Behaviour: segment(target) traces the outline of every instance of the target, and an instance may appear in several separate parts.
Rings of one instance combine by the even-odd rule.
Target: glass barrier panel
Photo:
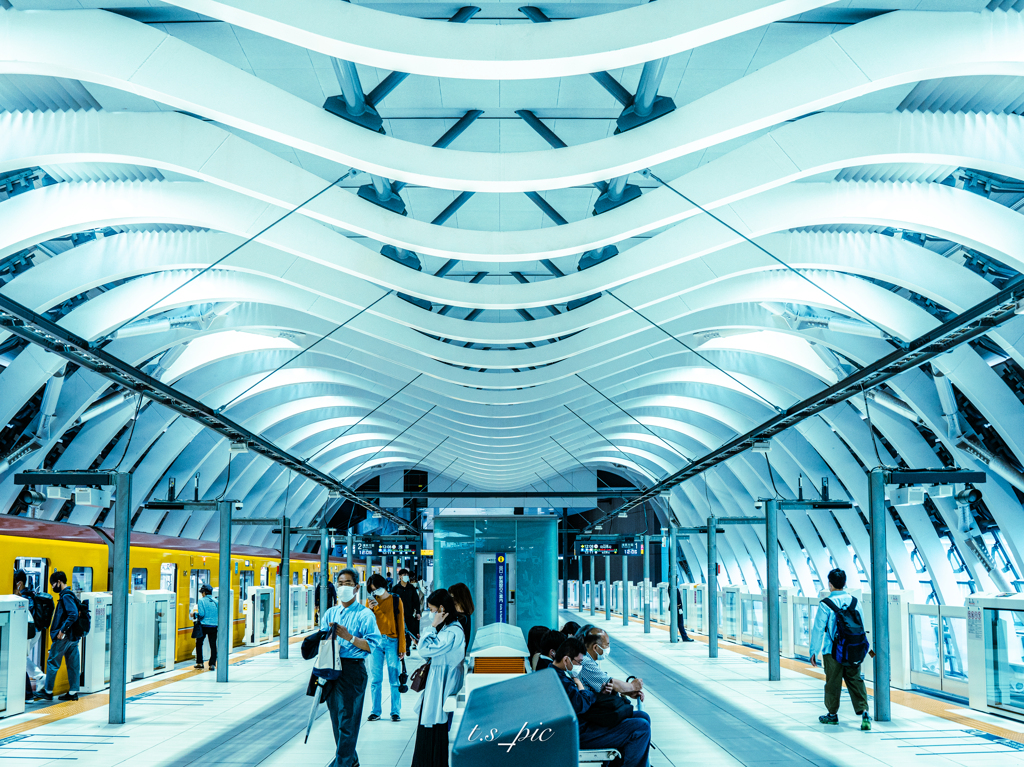
[[[725,619],[724,624],[725,628],[724,632],[725,636],[736,636],[738,632],[737,627],[737,622],[738,610],[736,609],[738,596],[737,592],[725,592],[725,602],[726,606],[724,615]]]
[[[944,663],[943,674],[945,678],[966,683],[968,678],[967,623],[966,618],[942,616],[943,632],[943,657]]]
[[[168,600],[157,600],[154,604],[154,644],[153,667],[154,671],[166,668],[166,623],[168,619]]]
[[[911,639],[910,643],[911,655],[911,671],[932,675],[938,677],[940,672],[939,637],[939,616],[916,614],[910,614],[910,621]]]
[[[6,711],[8,694],[7,683],[9,677],[8,666],[9,661],[10,627],[10,612],[0,612],[0,711]]]
[[[262,635],[267,637],[272,636],[272,631],[270,623],[272,617],[271,596],[268,592],[260,595],[260,617],[262,621]]]
[[[809,618],[810,605],[799,602],[795,602],[793,608],[794,644],[801,647],[805,647],[809,645],[810,641],[810,616]]]
[[[1024,713],[1024,641],[1024,611],[984,608],[983,624],[985,652],[987,701],[988,705]]]
[[[111,662],[111,639],[112,635],[111,630],[112,610],[112,606],[108,605],[105,611],[105,625],[104,629],[105,635],[104,674],[104,684],[110,684]]]
[[[749,602],[750,606],[751,622],[751,628],[749,632],[753,637],[763,638],[763,601],[760,599],[754,599]]]

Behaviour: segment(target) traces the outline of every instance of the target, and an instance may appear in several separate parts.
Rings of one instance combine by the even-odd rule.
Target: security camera
[[[236,502],[234,505],[234,510],[237,511],[241,511],[243,508],[243,503],[241,502]]]
[[[982,497],[981,491],[974,487],[969,487],[962,490],[956,494],[956,501],[961,504],[972,504],[978,502]]]
[[[756,503],[755,501],[754,507],[757,511],[763,508],[763,504],[761,501],[757,501]]]

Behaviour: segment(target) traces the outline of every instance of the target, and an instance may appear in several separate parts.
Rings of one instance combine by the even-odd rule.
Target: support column
[[[668,565],[669,600],[670,604],[669,615],[669,629],[670,643],[676,644],[679,640],[677,623],[678,619],[678,601],[677,572],[678,567],[677,554],[677,527],[671,519],[668,540],[668,550],[669,554]]]
[[[288,659],[290,627],[290,587],[291,583],[290,564],[290,523],[287,517],[282,517],[282,554],[281,575],[282,581],[280,585],[281,607],[279,646],[279,658]]]
[[[568,547],[568,516],[567,509],[563,507],[563,515],[562,520],[563,524],[562,547],[563,558],[562,577],[562,601],[564,609],[569,610],[568,597],[569,554]]]
[[[111,664],[108,721],[112,724],[125,724],[126,688],[128,680],[127,662],[128,642],[128,620],[130,541],[130,515],[132,478],[130,473],[119,473],[114,475],[116,500],[113,551],[113,563],[111,577],[112,603],[111,624]]]
[[[605,620],[610,622],[611,618],[611,555],[605,555],[605,565],[604,569],[605,579]]]
[[[766,518],[766,548],[767,590],[765,594],[767,618],[767,644],[769,675],[769,681],[779,681],[781,677],[780,663],[781,647],[780,624],[779,564],[778,525],[778,500],[772,499],[765,502]]]
[[[321,619],[327,608],[328,594],[327,586],[329,577],[329,541],[328,532],[325,519],[324,526],[321,530],[320,558],[321,566],[321,574],[319,586],[320,597],[319,602],[320,606],[319,615]]]
[[[885,500],[886,474],[883,468],[871,469],[869,478],[870,532],[871,556],[871,589],[873,648],[876,654],[873,661],[874,679],[873,683],[874,717],[876,721],[890,721],[890,658],[888,610],[888,582],[886,536],[887,510]]]
[[[622,599],[622,608],[623,626],[628,626],[629,614],[628,569],[628,556],[622,555],[622,577],[621,581]]]
[[[650,634],[650,626],[650,535],[643,535],[644,552],[643,565],[644,573],[643,590],[641,598],[643,607],[644,629],[644,634]]]
[[[231,580],[232,576],[231,555],[232,516],[234,501],[218,501],[219,531],[218,617],[217,662],[217,683],[227,683],[229,674],[229,659],[231,648],[233,607],[231,595]]]
[[[594,616],[595,614],[596,591],[595,590],[596,586],[595,569],[595,556],[591,555],[590,560],[590,616]]]
[[[708,560],[708,604],[709,626],[709,658],[718,658],[718,628],[719,624],[718,607],[718,585],[717,568],[718,564],[717,549],[717,518],[711,515],[707,522]]]
[[[349,569],[353,567],[353,559],[354,537],[350,529],[347,534],[346,551],[346,565]]]

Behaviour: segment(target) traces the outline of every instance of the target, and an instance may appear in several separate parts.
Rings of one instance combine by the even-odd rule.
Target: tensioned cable
[[[458,481],[466,472],[463,472],[451,482],[446,490],[448,490],[455,486]],[[437,513],[439,514],[446,510],[450,507],[452,502],[454,502],[455,499],[453,495],[450,502]]]
[[[389,446],[438,406],[436,404],[432,406],[387,443],[379,448],[373,455],[362,464],[354,468],[341,482],[343,484],[357,471],[362,467],[372,462],[381,451]]]
[[[197,279],[258,238],[278,224],[349,177],[360,172],[354,168],[350,168],[347,172],[323,189],[290,210],[255,234],[251,236],[226,254],[210,264],[157,300],[127,320],[123,322],[107,334],[107,337],[113,336],[122,328],[141,317],[181,289]]]
[[[541,460],[545,462],[553,471],[561,477],[569,484],[570,488],[573,488],[573,483],[559,471],[548,461],[542,456],[540,456]]]
[[[655,322],[610,291],[604,291],[609,295],[650,324],[681,345],[686,349],[726,376],[761,400],[778,413],[784,413],[783,409],[776,405],[738,378],[712,361],[707,357]]]
[[[616,445],[612,442],[604,435],[567,405],[563,403],[563,405],[566,409],[599,435],[603,439],[616,450],[626,459],[628,463],[635,463],[634,459],[628,456]]]
[[[387,398],[385,400],[363,416],[341,434],[333,438],[319,450],[304,460],[308,463],[315,457],[328,448],[335,442],[343,437],[350,431],[361,423],[371,415],[389,402],[419,378],[423,374],[420,373]]]
[[[595,387],[594,385],[582,378],[580,374],[576,372],[575,376],[611,404],[661,442],[673,452],[689,464],[692,461],[670,445],[667,441],[658,435],[619,405],[613,400]]]
[[[891,341],[900,347],[905,349],[906,345],[901,339],[892,337],[889,332],[842,300],[772,253],[743,233],[663,180],[649,169],[641,171],[641,175],[648,176],[667,188],[686,201],[721,224],[769,257],[814,287],[861,319],[874,327],[882,333],[884,338]]]
[[[351,321],[355,319],[394,292],[390,290],[383,295],[338,325],[327,334],[321,337],[254,383],[241,392],[225,404],[216,409],[218,413],[225,411],[233,403],[253,389],[260,385],[272,376],[290,364],[341,329]]]

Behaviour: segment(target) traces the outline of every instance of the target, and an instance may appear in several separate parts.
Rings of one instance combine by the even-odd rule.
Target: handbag
[[[191,634],[191,638],[195,639],[197,642],[203,639],[204,633],[202,625],[198,618],[194,622],[193,628]]]
[[[409,689],[415,692],[421,692],[425,689],[431,662],[429,659],[426,663],[414,670],[409,682]]]
[[[578,718],[601,727],[614,727],[633,715],[633,706],[627,699],[617,693],[598,693],[595,702]]]
[[[318,650],[314,664],[313,675],[326,680],[334,680],[342,677],[342,665],[338,653],[337,643],[334,631],[317,633],[326,636],[319,641]]]

